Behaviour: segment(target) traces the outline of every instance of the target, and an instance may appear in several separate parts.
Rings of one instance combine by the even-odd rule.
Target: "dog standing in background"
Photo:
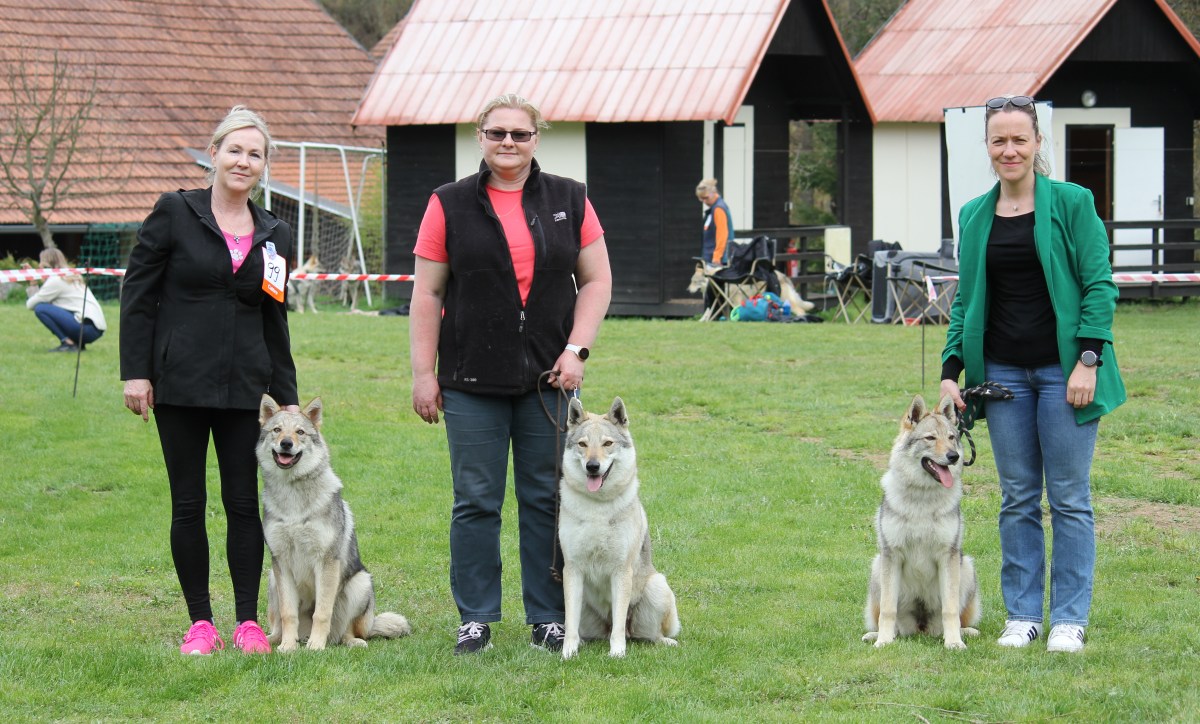
[[[360,560],[353,516],[341,495],[342,483],[330,466],[329,451],[320,432],[322,409],[320,398],[313,399],[300,413],[282,410],[271,396],[263,395],[260,408],[261,435],[255,452],[263,472],[263,531],[272,560],[268,581],[268,618],[271,632],[268,640],[282,652],[294,651],[303,638],[309,650],[321,650],[330,642],[365,647],[367,637],[393,638],[410,634],[408,619],[396,613],[375,613],[375,596],[372,578]]]
[[[319,312],[314,304],[319,282],[312,280],[297,280],[289,277],[288,284],[288,306],[292,312],[304,313],[306,307],[314,313]],[[316,274],[320,272],[320,263],[318,258],[315,254],[309,256],[305,263],[295,269],[294,273]]]
[[[905,414],[891,452],[889,467],[881,481],[884,495],[875,519],[879,553],[873,561],[864,616],[867,632],[862,639],[880,648],[899,637],[920,632],[943,637],[946,649],[965,649],[962,634],[979,635],[973,627],[982,616],[973,559],[962,552],[964,524],[961,509],[963,459],[952,399],[945,395],[934,410],[927,410],[923,398],[917,395]]]
[[[565,636],[562,652],[564,660],[577,654],[581,641],[609,637],[609,656],[624,657],[627,637],[675,646],[680,627],[674,594],[663,575],[653,567],[647,516],[638,496],[639,483],[635,450],[623,401],[617,397],[606,415],[586,414],[578,398],[570,400],[560,491],[559,536],[564,559]]]

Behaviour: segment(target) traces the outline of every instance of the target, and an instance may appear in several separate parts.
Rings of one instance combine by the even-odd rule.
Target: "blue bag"
[[[784,318],[783,303],[779,296],[772,292],[767,292],[761,295],[756,295],[742,301],[738,307],[732,310],[730,317],[735,321],[780,321]]]

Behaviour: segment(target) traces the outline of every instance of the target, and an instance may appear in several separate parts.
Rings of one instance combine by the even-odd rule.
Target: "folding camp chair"
[[[830,270],[826,275],[827,282],[836,295],[839,307],[833,319],[842,318],[848,323],[859,322],[871,309],[872,287],[872,268],[870,260],[864,255],[860,254],[849,266],[839,264],[830,257],[828,261]]]
[[[900,273],[890,273],[888,277],[888,290],[896,310],[892,320],[896,324],[919,324],[927,322],[940,323],[949,319],[950,305],[957,287],[958,274],[957,265],[953,259],[940,259],[936,262],[914,258],[909,265],[909,269]]]
[[[776,240],[766,236],[759,236],[746,243],[731,242],[729,266],[717,268],[710,273],[706,272],[705,309],[700,321],[712,321],[728,315],[742,300],[768,291],[776,294],[780,292],[779,282],[775,274],[774,260]]]

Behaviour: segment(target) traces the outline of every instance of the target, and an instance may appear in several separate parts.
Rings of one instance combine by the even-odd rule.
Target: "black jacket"
[[[298,404],[295,366],[291,355],[286,306],[263,292],[264,249],[269,240],[283,264],[292,253],[292,235],[289,225],[252,203],[255,231],[252,246],[238,272],[234,275],[228,249],[211,209],[211,188],[164,193],[138,231],[138,241],[131,253],[121,294],[120,355],[121,379],[151,379],[156,404],[231,409],[258,409],[263,394],[269,392],[281,405]]]
[[[563,351],[574,322],[574,306],[577,292],[573,276],[579,254],[586,197],[585,187],[577,181],[541,172],[535,160],[522,193],[523,210],[535,245],[534,277],[526,302],[523,306],[505,234],[487,195],[486,185],[490,170],[483,163],[479,173],[435,190],[443,208],[446,227],[446,248],[450,267],[438,348],[438,380],[441,387],[483,394],[519,394],[535,389],[540,374],[551,368]]]

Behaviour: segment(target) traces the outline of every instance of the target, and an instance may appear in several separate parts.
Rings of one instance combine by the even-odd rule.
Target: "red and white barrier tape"
[[[0,282],[35,281],[44,279],[54,276],[81,275],[122,276],[126,273],[124,269],[94,268],[82,267],[78,268],[38,269],[0,270]]]
[[[53,276],[78,275],[121,276],[125,274],[125,269],[99,268],[82,268],[42,269],[0,270],[0,282],[38,281]],[[290,279],[301,280],[332,281],[362,281],[407,282],[415,280],[415,276],[410,274],[350,274],[304,273],[298,272],[290,275]]]
[[[1113,273],[1113,281],[1118,283],[1125,282],[1127,283],[1132,282],[1149,283],[1160,282],[1200,282],[1200,274],[1184,273]]]
[[[345,274],[323,273],[309,273],[297,272],[290,275],[289,279],[300,280],[331,281],[382,281],[401,282],[414,281],[416,276],[409,274]]]

